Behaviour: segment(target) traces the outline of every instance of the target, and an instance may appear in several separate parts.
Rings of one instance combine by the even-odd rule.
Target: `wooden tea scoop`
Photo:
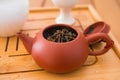
[[[100,21],[98,22],[97,22],[89,26],[85,29],[83,33],[85,36],[90,36],[88,35],[99,33],[103,33],[108,34],[108,33],[110,30],[110,26],[104,22]],[[101,41],[101,39],[100,39],[98,40],[97,40],[91,43],[96,43]]]

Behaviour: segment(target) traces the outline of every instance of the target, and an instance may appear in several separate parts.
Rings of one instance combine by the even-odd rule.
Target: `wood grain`
[[[82,67],[75,71],[70,73],[64,74],[56,74],[48,72],[44,70],[35,63],[31,55],[28,54],[30,53],[27,53],[21,41],[19,39],[19,42],[16,36],[13,37],[11,37],[7,40],[8,39],[6,38],[0,38],[0,80],[119,80],[120,72],[120,60],[113,49],[109,50],[105,55],[99,56],[98,56],[96,61],[96,58],[93,56],[89,56],[85,63]],[[33,10],[30,10],[30,12],[28,20],[24,26],[22,30],[23,33],[28,34],[30,35],[28,36],[34,37],[39,30],[51,24],[53,24],[56,22],[54,21],[56,17],[59,13],[59,9],[57,8],[37,8]],[[75,26],[82,31],[82,29],[84,29],[89,25],[101,19],[98,15],[97,13],[92,6],[86,5],[82,5],[80,6],[76,6],[72,11],[72,13],[76,20]],[[7,51],[5,53],[4,49],[6,45],[6,43],[8,43]],[[19,45],[17,52],[16,50],[16,46],[14,46],[15,44]],[[102,45],[98,45],[98,47],[104,45],[100,44]],[[84,66],[89,64],[92,64],[88,66]],[[6,41],[8,41],[10,42],[6,42]],[[44,15],[46,16],[43,16]]]

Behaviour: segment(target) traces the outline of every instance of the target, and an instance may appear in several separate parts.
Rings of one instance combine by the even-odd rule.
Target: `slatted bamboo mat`
[[[115,42],[114,49],[109,50],[105,55],[99,56],[97,57],[93,56],[89,56],[85,63],[82,67],[75,71],[67,74],[55,74],[47,72],[36,64],[33,59],[31,55],[26,51],[20,39],[15,36],[11,37],[3,38],[0,37],[0,80],[92,80],[118,80],[120,75],[120,60],[119,55],[116,54],[120,51],[117,51],[119,46],[116,46],[117,42],[111,32],[110,34],[111,38],[116,41]],[[23,27],[22,32],[29,35],[29,36],[34,37],[39,30],[46,27],[47,26],[55,23],[55,19],[58,15],[59,14],[59,10],[56,8],[32,8],[28,17],[28,19],[24,26]],[[72,13],[76,20],[76,23],[72,26],[75,26],[79,28],[82,31],[89,25],[97,21],[101,20],[101,19],[97,13],[91,5],[84,5],[80,6],[76,6],[72,11]],[[98,48],[104,44],[98,44],[100,45],[97,45],[93,48]]]

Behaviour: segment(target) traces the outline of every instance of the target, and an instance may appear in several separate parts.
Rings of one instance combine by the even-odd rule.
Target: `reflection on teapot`
[[[49,25],[49,26],[39,31],[35,37],[36,38],[32,38],[20,32],[16,35],[23,41],[23,43],[28,52],[31,53],[32,56],[38,65],[44,69],[51,72],[59,73],[63,73],[70,72],[77,69],[82,66],[85,62],[89,54],[90,55],[94,55],[92,56],[101,55],[107,52],[113,46],[113,42],[106,33],[101,33],[103,32],[96,33],[86,36],[79,31],[81,30],[79,30],[74,27],[64,24],[52,24],[54,25]],[[95,41],[99,40],[100,39],[105,42],[106,42],[106,46],[102,50],[98,51],[91,51],[89,48],[89,44],[92,44],[94,40]]]

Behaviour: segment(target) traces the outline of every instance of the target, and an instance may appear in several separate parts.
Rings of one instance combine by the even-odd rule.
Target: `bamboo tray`
[[[120,75],[120,61],[119,50],[119,46],[116,40],[110,31],[110,36],[115,42],[114,48],[110,50],[104,55],[96,57],[94,56],[89,56],[86,62],[81,68],[76,71],[66,74],[55,74],[47,72],[43,69],[36,65],[36,64],[32,58],[32,57],[25,49],[21,41],[15,36],[11,37],[3,38],[0,37],[0,80],[118,80]],[[53,24],[55,23],[55,19],[57,15],[58,17],[59,11],[57,8],[32,8],[29,15],[28,20],[23,27],[23,28],[21,31],[27,34],[29,34],[29,36],[34,37],[37,32],[41,29],[48,25]],[[84,5],[80,6],[76,6],[72,11],[72,13],[76,20],[76,23],[72,26],[75,26],[79,28],[82,31],[89,25],[97,21],[98,21],[102,20],[95,10],[91,5]],[[104,44],[99,44],[98,47],[95,46],[94,47],[94,48],[98,48],[99,46],[101,46]]]

